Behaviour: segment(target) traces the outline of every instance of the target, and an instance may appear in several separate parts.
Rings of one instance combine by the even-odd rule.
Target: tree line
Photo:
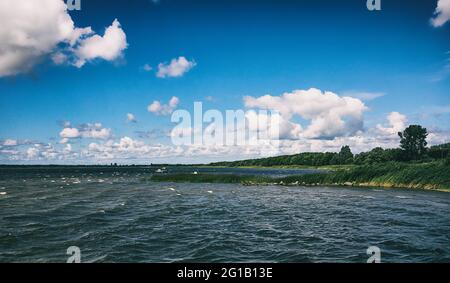
[[[427,138],[428,134],[427,129],[419,125],[411,125],[403,131],[398,133],[400,140],[400,148],[384,149],[378,146],[370,151],[357,154],[353,154],[349,145],[343,146],[339,152],[326,152],[322,153],[316,152],[308,152],[290,155],[230,162],[219,162],[209,164],[215,166],[231,166],[235,167],[242,166],[277,166],[294,165],[315,166],[338,165],[361,165],[391,162],[429,162],[439,160],[443,160],[448,165],[450,165],[450,143],[435,146],[427,147]]]

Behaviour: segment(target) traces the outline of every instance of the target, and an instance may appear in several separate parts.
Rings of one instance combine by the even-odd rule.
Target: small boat
[[[199,172],[195,171],[191,174],[197,175],[198,173]]]

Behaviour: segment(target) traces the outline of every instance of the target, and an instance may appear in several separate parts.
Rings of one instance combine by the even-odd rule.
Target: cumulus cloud
[[[59,134],[61,138],[68,138],[66,139],[72,138],[76,138],[80,137],[80,133],[78,129],[76,128],[64,128]]]
[[[83,124],[77,127],[67,127],[62,130],[59,135],[62,139],[59,143],[65,144],[71,139],[79,138],[100,139],[109,139],[112,135],[112,130],[108,128],[103,128],[101,123],[86,123],[88,124]]]
[[[129,122],[136,123],[137,121],[134,115],[135,114],[129,113],[127,113],[127,121]]]
[[[51,52],[55,48],[57,44],[69,38],[73,32],[74,26],[73,22],[67,13],[66,6],[63,1],[57,0],[28,1],[26,0],[2,0],[0,3],[0,76],[8,76],[29,71],[34,64],[43,56]]]
[[[112,130],[108,128],[103,128],[101,123],[88,123],[80,126],[80,131],[81,137],[85,138],[96,139],[106,139],[110,138],[112,134]]]
[[[259,97],[254,97],[248,96],[244,97],[244,102],[246,107],[273,110],[277,111],[281,114],[282,118],[294,124],[291,120],[295,115],[310,122],[308,126],[302,130],[300,125],[296,126],[297,131],[301,130],[300,136],[306,138],[319,138],[330,139],[341,136],[348,136],[354,134],[363,129],[363,113],[368,109],[361,100],[350,97],[341,97],[334,93],[330,92],[323,92],[318,89],[312,88],[308,90],[296,90],[290,93],[285,93],[280,96],[275,96],[267,95]]]
[[[397,136],[398,132],[402,131],[407,127],[407,123],[408,121],[406,116],[397,112],[392,112],[387,116],[388,124],[390,124],[386,127],[379,124],[376,127],[376,128],[380,134],[387,135],[392,135]]]
[[[27,149],[26,154],[26,155],[28,159],[32,159],[36,158],[39,154],[39,150],[35,147],[31,147]]]
[[[278,139],[285,140],[293,139],[293,140],[301,138],[302,126],[298,124],[292,122],[286,119],[278,113],[270,113],[258,112],[250,110],[246,112],[245,117],[245,123],[246,121],[245,129],[250,133],[257,133],[259,139],[278,140]],[[242,130],[241,125],[236,126],[240,130]]]
[[[450,0],[438,0],[436,9],[434,15],[434,17],[430,20],[432,25],[435,27],[440,27],[442,26],[450,20]]]
[[[60,0],[41,0],[37,1],[21,0],[1,0],[0,5],[0,77],[17,75],[28,72],[39,62],[49,55],[55,64],[62,64],[73,59],[79,67],[86,61],[96,58],[112,60],[118,57],[126,46],[125,35],[117,20],[108,28],[103,37],[94,34],[90,27],[77,28],[69,14],[65,2]]]
[[[168,104],[163,104],[162,105],[160,101],[154,101],[147,107],[148,111],[157,115],[161,115],[164,116],[169,115],[175,110],[179,103],[179,98],[175,96],[173,96],[170,100]]]
[[[181,56],[180,57],[172,59],[170,63],[159,63],[158,68],[157,77],[161,78],[174,77],[179,77],[183,76],[183,75],[194,67],[196,66],[196,62],[187,60],[185,57]]]
[[[85,39],[80,40],[79,46],[75,50],[74,52],[77,58],[78,58],[74,64],[78,67],[82,67],[87,61],[93,60],[99,58],[109,61],[112,61],[123,55],[122,52],[126,49],[128,45],[126,39],[126,34],[122,29],[118,20],[116,18],[111,25],[107,28],[103,36],[94,35]]]

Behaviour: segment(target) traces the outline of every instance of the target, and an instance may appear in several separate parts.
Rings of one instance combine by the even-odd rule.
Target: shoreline
[[[444,188],[437,185],[429,184],[420,185],[410,184],[377,183],[376,182],[350,183],[316,183],[312,184],[304,183],[284,183],[283,181],[277,182],[275,178],[271,181],[273,182],[267,181],[262,182],[249,180],[250,181],[222,182],[220,180],[220,174],[200,174],[194,176],[201,176],[201,177],[218,175],[216,180],[199,180],[201,179],[194,180],[190,178],[182,179],[176,178],[178,179],[171,178],[170,174],[162,178],[158,177],[156,181],[152,176],[149,181],[156,182],[190,183],[219,184],[239,184],[245,186],[275,186],[298,187],[321,187],[344,188],[370,188],[393,189],[400,189],[414,191],[418,190],[421,191],[429,191],[450,193],[450,188]],[[245,177],[253,177],[258,178],[257,176],[242,176]],[[180,174],[172,174],[178,177]]]
[[[326,186],[349,187],[369,187],[388,188],[411,189],[433,191],[450,192],[450,166],[440,163],[414,164],[389,163],[383,164],[356,166],[336,168],[332,171],[330,167],[327,172],[322,172],[288,176],[284,177],[275,177],[252,175],[199,173],[201,174],[179,173],[172,173],[161,175],[152,175],[149,180],[158,182],[168,181],[166,182],[211,183],[239,183],[245,185],[273,185],[296,186]]]
[[[259,186],[268,185],[278,186],[299,187],[321,187],[344,188],[369,188],[392,189],[414,190],[425,191],[429,191],[450,193],[450,189],[444,188],[436,188],[435,185],[429,184],[424,185],[426,186],[407,185],[397,184],[399,185],[386,183],[385,184],[375,183],[363,183],[341,184],[320,184],[322,183],[314,184],[289,184],[269,183],[265,184],[261,183],[260,184],[254,183],[256,184],[244,184],[242,185],[255,186],[261,185]]]

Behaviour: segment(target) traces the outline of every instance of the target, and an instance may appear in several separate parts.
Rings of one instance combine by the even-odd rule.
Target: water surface
[[[0,262],[66,262],[68,246],[80,246],[83,262],[250,262],[363,262],[367,261],[366,249],[370,246],[377,246],[381,249],[383,262],[450,262],[450,194],[440,192],[351,188],[257,186],[249,187],[232,184],[186,184],[154,183],[143,180],[151,170],[143,168],[129,169],[71,169],[0,170]],[[274,175],[291,174],[287,170]]]

